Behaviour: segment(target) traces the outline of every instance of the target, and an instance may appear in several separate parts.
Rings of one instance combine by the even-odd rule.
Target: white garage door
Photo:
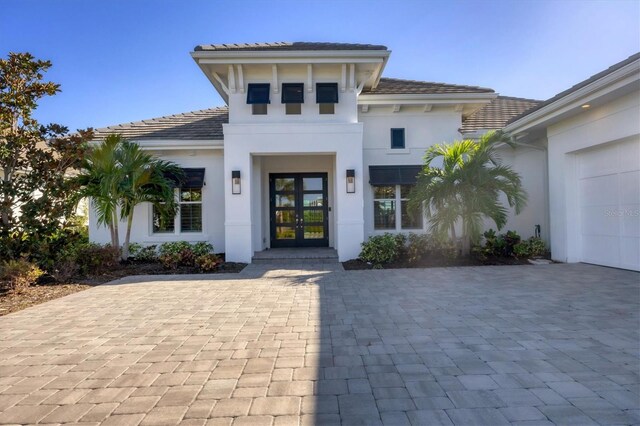
[[[640,140],[634,137],[634,140],[605,145],[600,148],[577,154],[578,198],[580,217],[580,243],[581,261],[589,263],[635,270],[640,270]]]

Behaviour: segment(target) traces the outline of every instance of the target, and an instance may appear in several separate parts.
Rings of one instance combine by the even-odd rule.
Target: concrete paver
[[[453,424],[632,424],[640,422],[639,338],[640,318],[640,277],[637,273],[588,265],[565,265],[445,268],[416,270],[343,271],[340,266],[328,263],[291,266],[252,265],[239,274],[181,277],[133,277],[69,296],[0,318],[0,423],[61,423],[229,425],[382,424],[394,425]]]

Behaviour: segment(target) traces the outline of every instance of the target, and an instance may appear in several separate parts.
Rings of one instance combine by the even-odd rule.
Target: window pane
[[[324,227],[322,226],[304,226],[304,238],[307,239],[317,239],[324,238]]]
[[[280,224],[281,223],[295,223],[295,212],[292,210],[276,210],[275,215],[275,219],[276,223]]]
[[[286,227],[280,226],[282,227],[276,227],[276,239],[295,239],[295,227]]]
[[[202,232],[202,204],[181,204],[180,209],[181,228],[181,232]]]
[[[404,199],[409,198],[409,196],[415,185],[400,185],[400,197]]]
[[[374,229],[395,229],[395,201],[387,200],[389,201],[374,201]]]
[[[276,178],[275,181],[275,190],[278,191],[293,191],[295,188],[295,182],[294,178]]]
[[[323,222],[323,216],[324,218],[323,210],[317,210],[313,209],[315,210],[305,210],[303,213],[304,222],[306,223],[319,222]]]
[[[335,113],[335,104],[331,103],[320,103],[319,106],[319,114],[326,114],[330,115]]]
[[[180,197],[181,201],[190,202],[200,202],[202,199],[202,194],[201,189],[182,189],[180,195]]]
[[[301,113],[301,104],[299,103],[286,103],[285,106],[285,113],[288,115],[300,115]]]
[[[408,201],[401,201],[401,225],[402,229],[422,229],[423,225],[422,216],[421,214],[416,214],[413,216],[409,213],[408,208]]]
[[[322,178],[318,177],[310,178],[311,177],[306,177],[304,178],[303,179],[303,189],[306,191],[320,191],[323,189],[323,185]]]
[[[395,186],[374,186],[374,198],[377,199],[394,199],[395,197]]]
[[[255,115],[266,115],[267,113],[267,104],[252,104],[252,114]]]
[[[155,206],[153,208],[153,233],[174,233],[175,225],[175,218],[171,217],[172,218],[164,218],[160,215]]]
[[[391,149],[405,149],[405,128],[391,128]]]
[[[304,207],[310,207],[323,206],[323,195],[321,194],[304,194]]]
[[[276,207],[295,207],[295,197],[292,193],[291,195],[278,195],[274,196],[276,197],[275,203]]]

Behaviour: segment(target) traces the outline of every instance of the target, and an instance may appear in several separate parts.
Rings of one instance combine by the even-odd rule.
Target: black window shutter
[[[316,83],[316,103],[338,103],[338,83]]]
[[[270,83],[263,83],[257,84],[248,84],[247,99],[247,104],[270,104]]]
[[[304,83],[283,83],[282,87],[282,91],[281,102],[286,104],[287,103],[304,103]]]
[[[369,183],[372,185],[396,185],[415,184],[417,180],[417,176],[424,166],[416,165],[408,165],[386,166],[369,166]]]

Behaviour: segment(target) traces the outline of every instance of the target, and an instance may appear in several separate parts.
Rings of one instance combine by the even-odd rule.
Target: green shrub
[[[205,242],[197,242],[193,244],[191,248],[196,257],[200,257],[214,252],[214,246],[209,243]]]
[[[201,271],[206,272],[210,272],[215,270],[221,263],[221,259],[213,253],[209,253],[198,256],[195,261],[196,265]]]
[[[382,235],[377,235],[369,238],[369,240],[361,244],[362,250],[359,256],[361,260],[371,263],[374,268],[381,268],[385,264],[391,263],[397,259],[399,254],[398,238],[389,232]]]
[[[418,234],[412,233],[408,235],[407,254],[407,261],[411,264],[418,264],[428,259],[451,259],[456,257],[457,253],[457,249],[455,243],[448,239],[441,239],[429,234]]]
[[[157,247],[156,245],[145,246],[140,248],[134,256],[135,260],[143,262],[155,262],[158,260]]]
[[[12,290],[21,290],[35,283],[39,277],[43,274],[43,271],[35,264],[23,259],[16,260],[11,260],[0,263],[0,283],[2,287]]]
[[[508,257],[514,255],[514,249],[521,241],[521,237],[514,231],[508,231],[503,234],[498,234],[492,229],[490,229],[484,233],[484,245],[479,246],[474,248],[474,252],[481,258],[496,257]],[[525,249],[521,247],[517,250],[521,251]]]
[[[515,257],[520,258],[532,257],[541,256],[546,253],[546,246],[543,240],[536,237],[532,237],[527,240],[521,242],[514,246],[513,253]]]
[[[111,245],[102,245],[94,243],[90,243],[76,248],[72,256],[75,256],[75,260],[78,265],[80,274],[85,275],[98,275],[106,272],[118,265],[120,256],[120,249],[112,247]]]

